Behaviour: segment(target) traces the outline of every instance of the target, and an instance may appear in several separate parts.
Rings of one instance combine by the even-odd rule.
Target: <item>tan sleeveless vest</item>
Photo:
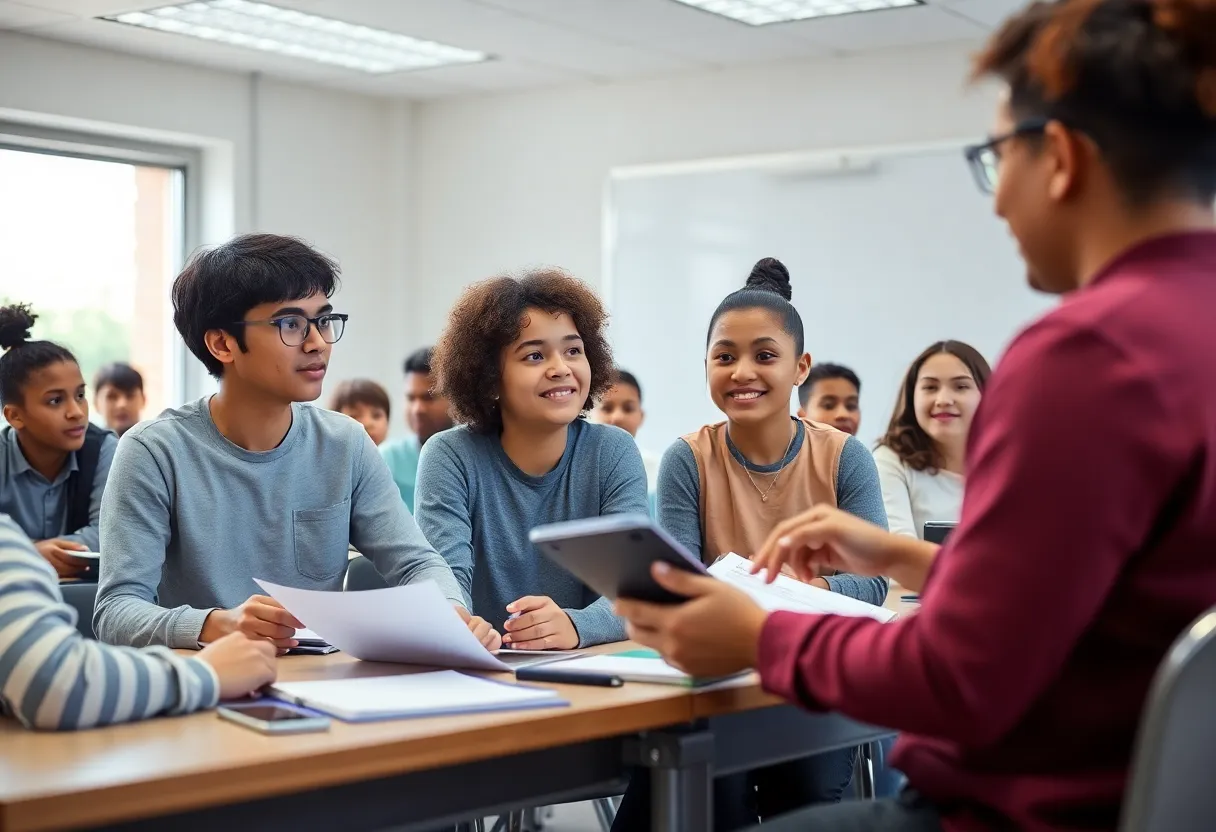
[[[829,426],[803,419],[804,437],[797,455],[781,472],[780,479],[763,502],[756,485],[766,490],[774,477],[770,474],[753,474],[754,486],[745,468],[729,453],[726,422],[707,426],[682,438],[692,449],[699,473],[702,558],[708,564],[730,551],[749,558],[762,546],[776,525],[818,504],[837,505],[836,484],[840,456],[848,435]]]

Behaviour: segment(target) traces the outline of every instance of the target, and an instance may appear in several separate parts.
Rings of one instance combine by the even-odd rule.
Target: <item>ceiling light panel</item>
[[[142,11],[104,16],[105,20],[193,37],[374,74],[381,74],[484,61],[490,57],[484,53],[248,0],[205,0],[198,2],[165,6]]]
[[[680,3],[750,25],[756,26],[896,8],[923,5],[923,0],[674,0]]]

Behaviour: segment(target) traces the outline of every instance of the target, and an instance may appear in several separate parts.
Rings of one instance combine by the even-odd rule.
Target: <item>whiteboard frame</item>
[[[964,138],[881,145],[870,145],[705,158],[691,160],[618,166],[610,169],[603,185],[602,203],[601,262],[601,296],[610,315],[616,308],[614,266],[617,243],[617,211],[614,199],[613,184],[623,180],[744,171],[785,171],[792,175],[815,175],[848,168],[851,160],[875,160],[955,149],[960,150],[976,141],[975,135]]]

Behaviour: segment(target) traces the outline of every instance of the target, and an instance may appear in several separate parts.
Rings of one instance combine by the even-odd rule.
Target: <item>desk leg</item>
[[[647,733],[627,746],[627,758],[630,763],[649,770],[651,779],[651,828],[653,832],[712,832],[713,737],[709,731],[701,729],[684,732],[671,731]]]

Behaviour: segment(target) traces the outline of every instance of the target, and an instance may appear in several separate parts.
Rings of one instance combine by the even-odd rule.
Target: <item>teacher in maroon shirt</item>
[[[620,601],[634,637],[691,673],[712,675],[756,666],[766,689],[812,709],[829,709],[902,732],[893,761],[910,783],[898,799],[812,808],[765,825],[764,830],[1109,830],[1117,825],[1136,731],[1152,676],[1176,636],[1216,601],[1216,230],[1216,0],[1067,0],[1033,5],[1004,24],[978,58],[976,76],[996,75],[1008,85],[991,139],[967,152],[981,186],[994,192],[996,209],[1020,244],[1033,286],[1066,298],[1014,341],[991,380],[971,431],[966,489],[960,524],[944,548],[887,534],[833,509],[818,507],[778,529],[754,561],[772,574],[785,563],[807,575],[811,564],[891,576],[924,594],[919,614],[892,622],[762,611],[742,594],[715,580],[655,569],[662,584],[691,600],[672,608]]]

